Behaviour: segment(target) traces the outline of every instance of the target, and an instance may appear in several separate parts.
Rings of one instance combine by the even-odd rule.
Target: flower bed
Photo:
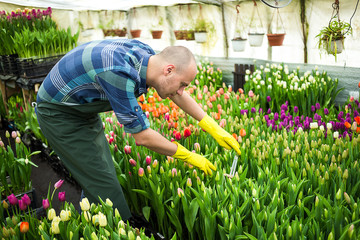
[[[131,134],[127,134],[112,112],[101,114],[105,131],[114,159],[114,165],[128,202],[132,211],[142,215],[150,222],[152,228],[161,233],[168,239],[177,237],[181,239],[299,239],[301,235],[311,239],[360,239],[359,224],[360,169],[359,164],[360,149],[358,101],[351,98],[342,106],[334,106],[334,98],[337,93],[337,82],[327,77],[326,84],[335,94],[327,95],[325,99],[317,97],[306,103],[306,107],[301,107],[296,94],[294,99],[288,99],[289,92],[281,98],[271,92],[260,92],[250,87],[251,81],[246,82],[244,89],[234,90],[221,84],[222,72],[206,62],[198,66],[199,72],[193,85],[189,86],[187,90],[210,116],[237,139],[241,146],[241,155],[234,169],[233,164],[235,152],[223,149],[205,132],[197,126],[197,122],[186,114],[168,99],[161,99],[153,89],[149,89],[148,95],[139,97],[139,104],[148,116],[152,127],[171,141],[177,141],[191,150],[203,155],[216,165],[217,171],[211,176],[204,176],[202,172],[174,158],[162,156],[136,144]],[[317,86],[322,81],[319,76],[319,81],[315,80],[307,83],[308,90],[298,92],[304,94]],[[275,85],[279,74],[270,76],[265,76]],[[261,76],[257,80],[262,81],[262,75],[257,70],[247,76]],[[283,71],[282,78],[290,79],[291,72]],[[110,233],[121,231],[114,226],[106,229]],[[61,239],[65,230],[52,234]],[[98,237],[103,233],[96,232]],[[235,169],[234,175],[229,174]]]

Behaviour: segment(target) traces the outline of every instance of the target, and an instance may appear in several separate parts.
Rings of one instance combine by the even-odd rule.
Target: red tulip
[[[58,196],[59,201],[64,202],[66,200],[65,196],[65,192],[60,192],[59,191]]]
[[[20,227],[20,231],[21,233],[25,233],[28,232],[29,228],[29,223],[27,222],[21,222]]]
[[[181,140],[181,133],[180,132],[176,132],[175,135],[175,139],[179,140],[177,141]]]
[[[190,136],[191,134],[191,130],[189,128],[185,128],[184,133],[184,138],[186,138]]]

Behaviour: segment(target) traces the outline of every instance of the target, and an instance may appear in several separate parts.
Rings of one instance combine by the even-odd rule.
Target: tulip
[[[60,192],[59,191],[58,196],[59,201],[64,202],[66,200],[65,196],[65,192]]]
[[[26,204],[26,206],[30,205],[31,204],[31,200],[27,194],[24,194],[22,198],[20,199],[23,200],[24,204]]]
[[[155,168],[156,168],[158,164],[158,160],[156,158],[153,162],[152,167]]]
[[[25,233],[28,232],[29,228],[29,223],[27,222],[21,222],[20,227],[20,231],[21,233]]]
[[[62,210],[60,213],[60,217],[61,221],[65,222],[70,220],[71,214],[72,213],[68,210]]]
[[[21,139],[18,137],[16,137],[15,141],[18,145],[19,144],[21,143]]]
[[[99,212],[99,223],[100,227],[104,227],[107,226],[107,220],[106,215],[102,214],[104,213]]]
[[[59,222],[61,221],[60,217],[54,217],[54,219],[52,221],[51,225],[50,232],[54,234],[59,234],[60,232],[59,226]]]
[[[187,181],[187,186],[190,187],[192,186],[192,183],[191,178],[188,178]]]
[[[186,138],[190,136],[191,134],[191,130],[188,128],[187,127],[184,131],[184,135],[183,133],[184,137],[185,138]],[[180,140],[179,138],[178,140]]]
[[[10,134],[8,130],[7,130],[5,134],[6,138],[10,138]]]
[[[11,136],[14,140],[17,136],[17,135],[16,131],[12,131]]]
[[[131,146],[127,145],[124,147],[124,150],[125,154],[131,154]]]
[[[86,211],[83,212],[84,219],[88,222],[91,220],[91,216],[90,212]]]
[[[113,202],[108,198],[106,200],[106,204],[111,207],[113,206]]]
[[[147,170],[148,174],[151,174],[151,168],[149,164],[147,167]]]
[[[28,205],[26,205],[26,204],[21,198],[19,201],[18,199],[19,208],[23,211],[25,211]]]
[[[177,169],[175,168],[173,168],[171,172],[172,176],[173,177],[177,176]]]
[[[51,208],[50,210],[49,208],[48,214],[47,218],[48,216],[48,220],[50,220],[50,221],[54,219],[56,216],[56,214],[55,209]]]
[[[65,180],[61,180],[61,179],[55,183],[54,186],[55,189],[59,189],[62,185],[64,181]]]
[[[141,166],[138,171],[138,173],[139,177],[143,177],[144,173],[144,170]]]
[[[131,240],[135,240],[135,236],[133,232],[131,231],[129,231],[127,235],[128,235],[128,239]]]
[[[49,200],[47,199],[43,199],[42,201],[42,205],[45,210],[49,208],[50,204],[49,205]]]
[[[2,205],[4,209],[8,209],[9,208],[9,204],[4,200],[3,199]]]
[[[124,228],[119,228],[119,235],[122,236],[126,236],[126,230],[125,232]]]
[[[151,164],[151,157],[150,156],[146,156],[146,164],[149,165]]]
[[[91,240],[98,240],[98,238],[95,232],[92,232],[91,235]]]
[[[180,197],[184,196],[184,191],[180,188],[178,188],[177,191],[179,197],[182,198]]]
[[[134,159],[130,159],[129,162],[131,165],[135,167],[137,163],[136,162]]]
[[[18,204],[18,199],[14,196],[16,195],[12,194],[7,197],[7,198],[11,206],[12,204],[13,206]]]
[[[87,198],[83,198],[80,203],[81,210],[84,211],[88,211],[90,208],[90,204],[88,199]]]

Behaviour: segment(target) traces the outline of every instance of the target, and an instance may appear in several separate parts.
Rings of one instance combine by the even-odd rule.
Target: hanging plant
[[[131,28],[130,33],[133,39],[134,38],[139,38],[141,34],[141,29],[132,29]],[[135,22],[136,16],[136,11],[134,7],[133,10],[133,18]],[[137,25],[135,24],[134,24],[135,26]]]
[[[159,19],[158,20],[157,23],[152,26],[151,32],[153,39],[161,39],[163,32],[163,26],[164,22],[163,17],[158,15],[158,9],[156,5],[155,7],[155,18]]]
[[[250,46],[254,47],[258,47],[262,45],[265,32],[264,29],[259,12],[256,1],[254,0],[253,0],[254,4],[250,24],[248,35],[249,42]],[[256,18],[260,21],[260,25],[256,24],[258,22],[255,20],[254,19],[256,13]]]
[[[275,9],[270,23],[267,36],[268,38],[269,46],[282,46],[283,42],[284,39],[286,34],[283,22],[280,15],[279,8]],[[274,25],[272,25],[275,14],[276,16],[276,20]]]
[[[200,10],[200,14],[198,18],[195,22],[194,29],[195,41],[199,43],[203,43],[207,41],[208,35],[209,34],[211,35],[215,30],[214,24],[212,22],[208,21],[203,18],[201,9],[202,9],[200,4],[199,6]]]
[[[236,20],[235,31],[233,39],[230,41],[232,41],[233,51],[236,52],[240,52],[245,50],[247,39],[243,34],[244,28],[241,21],[240,22],[239,13],[240,13],[239,9],[240,5],[236,5],[236,12],[237,10]]]
[[[318,47],[320,51],[324,51],[329,54],[335,56],[335,61],[337,58],[337,54],[341,53],[344,47],[344,40],[346,36],[352,34],[352,29],[351,24],[340,20],[339,13],[339,2],[340,1],[336,0],[333,6],[334,10],[331,18],[328,25],[320,30],[319,34],[315,36],[318,40]]]

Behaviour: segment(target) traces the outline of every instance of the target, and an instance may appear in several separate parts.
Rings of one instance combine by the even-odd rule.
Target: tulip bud
[[[3,199],[2,205],[4,209],[8,209],[9,208],[9,204],[4,200]]]
[[[98,240],[98,238],[95,232],[92,232],[91,235],[91,240]]]
[[[56,214],[55,209],[51,208],[48,212],[48,220],[50,220],[50,221],[54,219],[56,216]]]
[[[128,234],[128,239],[131,240],[135,240],[135,236],[133,232],[131,231],[129,231]]]
[[[59,179],[61,180],[57,181],[54,185],[54,188],[57,189],[61,187],[64,181],[64,180]]]
[[[113,206],[113,202],[108,198],[106,200],[106,204],[111,207]]]
[[[333,232],[329,232],[331,233],[328,235],[328,240],[333,240],[334,239],[333,234]]]
[[[341,199],[342,192],[340,188],[339,188],[338,192],[336,194],[336,199],[339,200]]]
[[[138,173],[139,177],[143,177],[144,173],[144,170],[141,166],[138,171]]]
[[[350,240],[351,239],[354,231],[354,224],[351,224],[348,230],[348,234]]]
[[[7,130],[5,134],[6,138],[10,138],[10,134],[8,130]]]
[[[84,211],[88,211],[90,208],[90,204],[87,198],[83,198],[80,203],[81,210]]]
[[[107,226],[107,219],[106,215],[102,214],[104,213],[99,212],[99,223],[100,227],[104,227]]]
[[[351,204],[351,200],[349,196],[345,191],[344,193],[344,197],[346,201],[349,205]]]
[[[160,166],[160,174],[163,174],[164,172],[164,170],[162,166]]]
[[[65,222],[70,220],[71,214],[71,212],[67,210],[62,210],[60,213],[60,217],[61,221]]]
[[[292,228],[289,224],[287,231],[288,237],[291,238],[292,236]]]
[[[345,170],[342,177],[343,177],[343,179],[347,180],[348,178],[348,169],[345,169]]]
[[[191,178],[188,178],[187,181],[187,186],[190,187],[192,186],[192,183]]]
[[[127,235],[125,230],[123,229],[125,228],[119,228],[119,235],[122,236],[126,236]]]
[[[317,207],[319,203],[319,199],[318,196],[316,196],[315,201],[315,207]]]

